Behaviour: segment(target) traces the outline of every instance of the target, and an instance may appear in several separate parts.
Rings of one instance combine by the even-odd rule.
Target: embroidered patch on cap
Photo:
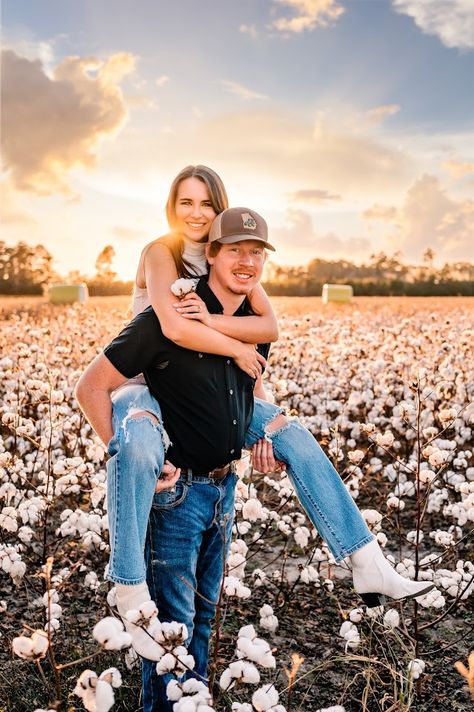
[[[244,228],[252,230],[255,230],[257,227],[257,223],[250,213],[243,213],[241,215]]]

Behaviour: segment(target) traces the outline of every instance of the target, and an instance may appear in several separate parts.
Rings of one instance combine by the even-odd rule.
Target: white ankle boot
[[[401,600],[420,596],[426,594],[434,587],[434,583],[423,581],[413,581],[402,576],[393,568],[385,557],[377,541],[373,540],[350,556],[354,588],[368,607],[378,606],[384,604],[384,597],[387,596],[395,600]]]
[[[135,585],[126,585],[116,584],[116,599],[117,609],[121,617],[126,630],[132,636],[132,646],[139,655],[153,661],[159,661],[163,654],[163,650],[159,644],[155,642],[149,633],[144,628],[151,630],[154,623],[157,619],[156,615],[146,619],[142,618],[137,621],[138,625],[128,620],[127,613],[132,610],[137,610],[144,604],[151,603],[151,599],[148,587],[146,583]]]

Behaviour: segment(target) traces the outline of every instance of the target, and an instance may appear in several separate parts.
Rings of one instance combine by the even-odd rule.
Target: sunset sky
[[[214,168],[225,181],[231,204],[249,206],[266,216],[277,252],[274,260],[282,264],[304,264],[313,258],[367,260],[372,253],[401,251],[406,262],[420,262],[427,247],[434,249],[437,263],[474,259],[474,0],[151,0],[3,0],[3,32],[2,111],[3,115],[2,240],[44,244],[55,257],[55,268],[64,273],[75,268],[91,275],[98,252],[108,243],[116,248],[115,268],[122,278],[133,278],[141,247],[167,230],[163,209],[171,179],[187,163],[204,163]]]

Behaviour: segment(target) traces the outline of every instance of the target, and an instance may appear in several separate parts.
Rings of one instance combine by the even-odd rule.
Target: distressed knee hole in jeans
[[[159,429],[165,451],[167,451],[171,444],[170,438],[169,437],[161,422],[155,413],[131,406],[126,416],[122,422],[121,426],[125,434],[125,440],[128,442],[130,435],[128,428],[130,421],[147,420],[152,423],[155,428]]]
[[[277,436],[281,433],[285,431],[290,425],[292,420],[293,421],[297,419],[294,417],[287,417],[282,412],[278,413],[267,422],[264,424],[265,440],[270,442]]]

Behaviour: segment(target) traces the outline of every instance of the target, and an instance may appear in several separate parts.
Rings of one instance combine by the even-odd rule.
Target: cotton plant
[[[173,703],[173,712],[210,712],[214,710],[212,703],[212,697],[206,684],[194,678],[191,678],[182,682],[175,680],[171,680],[168,684],[166,690],[167,697]]]
[[[74,690],[74,694],[80,698],[85,708],[88,712],[108,712],[113,706],[115,699],[114,690],[122,685],[122,678],[120,673],[116,668],[112,667],[102,672],[99,676],[93,670],[84,670],[79,677]]]
[[[278,619],[274,612],[273,608],[269,604],[264,604],[259,610],[260,622],[260,626],[262,629],[271,633],[275,632],[277,629],[279,624]]]
[[[422,310],[415,320],[389,314],[340,313],[333,321],[314,316],[284,319],[281,342],[275,345],[267,377],[278,404],[300,415],[303,423],[332,452],[353,498],[365,498],[373,480],[381,497],[364,512],[368,526],[389,554],[398,548],[393,526],[400,519],[403,556],[389,559],[406,576],[434,582],[436,587],[417,607],[425,622],[435,621],[452,603],[466,605],[474,594],[473,569],[465,543],[474,518],[473,407],[468,405],[474,372],[470,355],[473,332],[469,318],[456,308],[447,322]],[[57,566],[51,576],[51,599],[45,603],[38,594],[34,610],[44,618],[52,645],[58,624],[67,629],[67,602],[71,580],[78,581],[89,599],[106,600],[105,586],[101,587],[108,550],[105,449],[78,411],[72,391],[82,369],[98,352],[106,334],[114,335],[123,324],[123,310],[91,311],[69,307],[56,310],[54,319],[25,312],[5,323],[0,361],[0,417],[4,423],[0,443],[0,575],[19,586],[20,602],[26,574],[33,586],[44,576],[40,561],[45,522],[50,543],[54,542]],[[288,586],[288,566],[259,559],[259,544],[286,547],[291,556],[302,551],[309,554],[297,572],[297,585],[318,588],[317,597],[331,587],[336,597],[340,581],[326,578],[326,566],[334,566],[334,559],[317,538],[298,504],[287,473],[262,477],[258,482],[248,480],[248,461],[244,461],[241,477],[236,485],[237,501],[234,531],[240,541],[230,552],[225,594],[247,600],[259,594],[271,603],[271,594]],[[349,621],[362,632],[367,622],[396,632],[394,611],[373,609],[348,615]],[[414,527],[412,513],[419,495],[425,504],[421,528]],[[117,653],[134,658],[121,635],[129,635],[122,629]],[[416,424],[418,410],[421,430],[421,452],[417,452]],[[256,709],[250,701],[237,703],[246,712]],[[169,645],[176,655],[179,644]],[[419,548],[417,569],[414,548]],[[260,670],[258,662],[246,661]]]

